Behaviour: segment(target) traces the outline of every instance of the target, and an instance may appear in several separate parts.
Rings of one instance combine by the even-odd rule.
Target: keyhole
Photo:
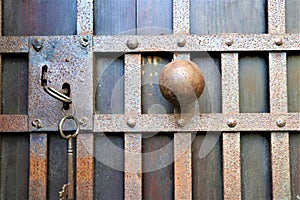
[[[68,83],[64,83],[62,86],[62,90],[63,94],[64,94],[69,97],[70,97],[71,89],[70,88],[70,84]],[[63,105],[63,109],[65,110],[69,110],[69,106],[70,107],[68,103],[64,103]]]
[[[47,78],[48,66],[46,65],[45,64],[42,68],[41,83],[41,84],[43,87],[47,86]]]

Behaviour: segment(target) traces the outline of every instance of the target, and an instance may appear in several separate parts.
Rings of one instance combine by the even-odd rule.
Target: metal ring
[[[56,99],[61,101],[65,103],[70,103],[68,104],[72,103],[72,102],[71,98],[60,92],[53,88],[49,86],[45,86],[44,89],[45,92]]]
[[[80,125],[78,119],[75,117],[70,115],[68,116],[64,116],[61,120],[59,124],[59,128],[60,136],[65,139],[70,139],[71,137],[74,138],[78,135],[80,129]],[[75,133],[67,135],[64,134],[62,128],[63,130],[63,126],[64,122],[68,119],[70,119],[74,120],[76,126],[76,130]]]

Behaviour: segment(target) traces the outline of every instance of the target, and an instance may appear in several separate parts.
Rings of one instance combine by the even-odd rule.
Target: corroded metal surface
[[[92,35],[93,33],[93,2],[94,4],[93,0],[77,0],[77,34],[84,35]]]
[[[235,199],[236,200],[241,199],[241,171],[240,150],[240,134],[239,132],[235,133],[231,133],[225,132],[227,133],[223,133],[223,179],[224,195],[224,199],[227,200]]]
[[[191,148],[192,140],[192,134],[190,133],[175,133],[174,136],[174,168],[175,172],[174,176],[175,182],[175,199],[180,199],[191,200],[192,198],[192,152]]]
[[[223,135],[223,176],[224,198],[225,200],[234,199],[238,200],[242,198],[241,191],[241,180],[240,141],[240,133],[225,132]],[[239,113],[239,85],[238,76],[239,78],[238,69],[239,65],[237,53],[222,53],[221,56],[222,78],[222,109],[224,114],[233,113]],[[236,127],[240,123],[234,117],[227,120],[227,125],[232,128]]]
[[[268,12],[268,30],[269,34],[281,34],[285,33],[286,26],[285,25],[285,1],[287,0],[268,0],[268,6],[267,4]]]
[[[76,146],[77,144],[76,150],[77,154],[76,155],[76,195],[77,199],[93,199],[94,177],[94,152],[93,154],[94,148],[94,138],[93,133],[82,133],[78,135]]]
[[[271,150],[272,172],[272,187],[273,199],[291,199],[290,171],[289,141],[289,132],[278,133],[274,132],[271,135]],[[288,111],[287,94],[287,70],[286,53],[269,53],[269,65],[270,105],[270,109],[271,113],[285,113]],[[280,121],[284,121],[284,119],[279,119],[277,123],[278,127],[281,124]],[[295,122],[299,128],[300,117],[298,121],[299,122]]]
[[[182,60],[177,60],[170,63],[165,66],[160,74],[159,79],[159,84],[160,90],[162,94],[168,101],[176,106],[185,105],[195,102],[200,97],[203,92],[205,85],[204,77],[201,71],[196,63],[190,61]]]
[[[33,37],[29,40],[32,42],[38,40],[42,41],[43,47],[38,51],[33,47],[31,46],[29,54],[29,89],[28,93],[29,99],[28,111],[29,119],[29,123],[37,119],[41,120],[43,127],[37,130],[30,126],[30,130],[43,131],[57,130],[58,121],[62,118],[62,103],[45,93],[41,84],[42,69],[46,66],[47,80],[48,85],[58,90],[66,83],[70,85],[72,103],[68,112],[73,113],[75,112],[76,116],[80,122],[82,130],[92,130],[93,100],[93,90],[91,89],[93,85],[93,79],[91,37],[87,36],[84,38],[76,36],[66,36],[64,37],[43,37],[35,38]],[[89,45],[82,45],[82,40]],[[68,128],[72,125],[68,125],[64,128]]]
[[[3,36],[5,37],[0,37],[0,53],[25,53],[29,51],[28,42],[28,37],[17,37]]]
[[[131,132],[148,132],[171,131],[187,132],[192,131],[227,131],[231,132],[242,131],[300,131],[299,122],[300,117],[299,113],[280,114],[258,113],[242,113],[240,114],[203,114],[187,116],[188,120],[184,127],[178,127],[176,116],[164,114],[160,115],[156,114],[152,115],[147,114],[139,115],[95,115],[94,124],[94,132],[120,132],[124,131]],[[282,127],[277,127],[276,121],[280,118],[286,119],[286,126]],[[127,119],[133,119],[136,121],[136,125],[133,129],[127,125]],[[237,121],[237,125],[232,128],[227,125],[229,119],[234,119]]]
[[[126,133],[124,137],[125,147],[125,156],[124,160],[125,162],[124,166],[125,174],[124,180],[125,178],[125,190],[124,192],[125,200],[138,199],[142,199],[142,135],[138,133],[139,134],[136,134]]]
[[[34,133],[36,134],[30,134],[30,159],[29,180],[29,199],[36,200],[36,199],[45,200],[47,199],[47,172],[48,166],[47,161],[48,163],[47,156],[47,134],[38,134]]]
[[[174,0],[173,3],[173,34],[179,35],[188,34],[189,34],[190,30],[190,4],[189,0]]]
[[[299,34],[284,34],[280,35],[256,34],[220,34],[218,35],[201,35],[179,36],[166,35],[154,36],[94,36],[94,52],[144,52],[174,51],[176,52],[185,51],[189,52],[198,51],[269,51],[296,50],[300,50],[300,38]],[[133,50],[129,49],[126,44],[128,39],[132,40],[136,40],[139,42],[139,46]],[[277,37],[281,37],[283,40],[283,45],[277,46],[275,43]],[[177,45],[178,41],[184,39],[187,41],[184,47],[180,47]],[[229,38],[233,40],[233,44],[229,46],[225,43]]]
[[[27,132],[28,130],[28,116],[26,115],[0,115],[0,132]]]
[[[140,114],[141,112],[141,55],[139,54],[126,54],[125,57],[124,83],[125,89],[124,87],[125,93],[124,99],[125,103],[125,113],[128,114]]]
[[[124,195],[126,200],[135,199],[142,199],[142,134],[139,133],[135,134],[130,133],[130,129],[124,136],[125,151],[124,166],[125,173],[124,182],[125,182],[124,189],[125,187]],[[124,109],[124,114],[141,114],[141,63],[141,54],[126,54],[125,57],[124,87],[124,102],[125,100]],[[126,123],[128,128],[132,128],[136,125],[134,119],[128,118]],[[133,120],[133,123],[129,122]]]

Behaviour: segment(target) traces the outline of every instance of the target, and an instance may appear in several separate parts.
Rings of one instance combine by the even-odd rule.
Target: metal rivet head
[[[128,48],[134,50],[132,49],[136,49],[139,45],[139,44],[138,40],[134,39],[128,39],[127,42],[127,46]]]
[[[184,127],[186,123],[186,121],[185,120],[181,118],[181,119],[178,120],[177,123],[179,127]]]
[[[281,38],[277,38],[275,39],[275,43],[278,47],[279,46],[283,45],[283,39]]]
[[[41,38],[37,38],[33,40],[32,45],[37,52],[41,50],[43,46],[43,40]]]
[[[237,124],[236,120],[232,119],[229,119],[227,122],[227,124],[228,126],[233,128],[233,126],[234,128]]]
[[[136,121],[133,119],[128,119],[127,121],[127,125],[132,128],[136,126]]]
[[[225,43],[227,46],[231,46],[233,43],[233,39],[227,38],[229,39],[226,39]]]
[[[277,119],[276,123],[278,127],[284,127],[286,125],[286,121],[284,119],[280,118],[278,119]]]
[[[184,47],[186,44],[186,40],[183,38],[179,38],[177,42],[178,47]]]
[[[89,41],[88,37],[84,36],[85,37],[81,37],[79,43],[80,41],[81,46],[86,47],[89,45]]]
[[[35,119],[37,120],[32,121],[32,126],[38,129],[42,128],[43,127],[42,123],[40,119]]]

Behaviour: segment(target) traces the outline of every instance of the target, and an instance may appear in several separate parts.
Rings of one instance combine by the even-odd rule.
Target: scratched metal
[[[92,35],[93,33],[93,0],[77,0],[77,34],[84,35]]]
[[[37,199],[46,200],[47,198],[47,171],[48,167],[47,150],[47,134],[33,133],[35,134],[30,134],[30,161],[29,182],[29,199],[33,199],[31,200]]]
[[[94,132],[120,132],[124,131],[129,132],[148,132],[171,131],[185,132],[194,131],[224,131],[229,132],[244,131],[299,131],[300,129],[299,124],[300,114],[298,113],[274,114],[266,113],[243,113],[239,114],[203,114],[187,116],[188,121],[185,127],[178,127],[175,115],[171,114],[156,114],[152,115],[148,114],[138,115],[95,115],[94,120]],[[278,127],[276,122],[279,118],[285,119],[287,124],[283,127]],[[235,127],[231,128],[226,124],[229,119],[234,119],[238,122]],[[132,128],[128,126],[126,123],[128,119],[132,119],[136,121],[136,126]]]
[[[126,200],[133,199],[142,199],[142,137],[141,133],[136,134],[132,134],[130,130],[125,133],[124,139],[125,147],[125,161],[124,165],[125,173],[125,184],[124,186],[125,190],[124,194]],[[125,57],[124,87],[124,100],[125,102],[124,107],[125,107],[124,114],[141,114],[141,54],[126,54]],[[129,118],[126,123],[133,125],[135,124],[134,119]]]
[[[268,6],[267,4],[268,10],[268,30],[269,34],[284,34],[286,30],[285,22],[285,1],[287,0],[268,0]],[[296,20],[295,23],[297,23]]]
[[[224,196],[224,200],[235,199],[241,199],[241,180],[240,141],[240,133],[238,132],[235,133],[231,132],[224,132],[223,135],[223,174]],[[238,53],[222,53],[221,56],[222,78],[222,109],[224,114],[233,113],[239,113],[239,91],[238,68],[239,70]],[[230,118],[234,120],[236,118]],[[248,124],[249,126],[254,124]],[[240,124],[239,122],[236,123]]]
[[[94,177],[94,138],[93,133],[80,133],[77,138],[76,149],[76,195],[77,199],[93,199]]]
[[[26,115],[0,115],[0,132],[28,132],[28,116]]]
[[[28,37],[23,36],[21,37],[3,36],[1,37],[0,38],[0,53],[26,53],[29,51],[28,44]]]
[[[173,3],[173,34],[178,35],[188,35],[190,32],[190,4],[189,0],[174,0]]]
[[[291,199],[290,170],[289,141],[289,132],[278,133],[274,132],[271,135],[271,151],[272,171],[272,175],[273,199]],[[286,53],[269,53],[269,74],[270,96],[270,109],[271,113],[288,113],[287,88],[287,70]],[[299,126],[300,119],[298,119],[298,122],[294,122]]]
[[[71,96],[73,103],[67,113],[73,114],[74,112],[81,124],[81,130],[92,130],[93,104],[93,65],[91,45],[91,37],[85,36],[89,41],[85,41],[88,45],[85,47],[81,45],[82,41],[80,36],[58,36],[56,37],[39,37],[39,41],[43,41],[43,46],[38,52],[31,45],[29,55],[29,89],[28,93],[29,99],[28,112],[29,118],[30,130],[39,131],[56,131],[58,126],[59,121],[62,117],[62,103],[47,94],[41,85],[42,67],[46,65],[48,66],[47,78],[48,85],[58,90],[62,89],[62,84],[66,83],[70,84],[71,92]],[[32,120],[40,119],[43,125],[39,130],[31,126]],[[74,125],[71,123],[66,123],[66,129],[74,129]],[[34,41],[37,37],[31,37],[30,42]]]
[[[148,36],[94,36],[94,52],[147,52],[170,51],[186,51],[190,52],[197,51],[271,51],[294,50],[300,50],[300,34],[280,34],[276,35],[260,34],[220,34],[218,35],[202,35],[174,36],[170,35]],[[139,45],[136,49],[132,50],[127,47],[126,43],[128,39],[139,41]],[[177,46],[178,40],[186,39],[186,45],[182,47]],[[282,38],[283,44],[279,46],[275,45],[276,38]],[[232,39],[233,43],[229,47],[226,43],[227,39]]]

